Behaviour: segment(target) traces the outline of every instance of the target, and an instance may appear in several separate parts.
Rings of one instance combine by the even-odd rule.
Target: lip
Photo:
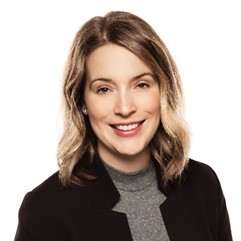
[[[120,123],[112,124],[110,125],[112,128],[115,134],[116,134],[121,137],[129,137],[134,136],[138,134],[145,120],[141,120],[143,121],[130,122]],[[122,128],[117,128],[117,126],[121,127]],[[132,126],[136,124],[138,125],[136,126]],[[130,128],[132,129],[127,129]],[[133,127],[135,128],[132,128]]]

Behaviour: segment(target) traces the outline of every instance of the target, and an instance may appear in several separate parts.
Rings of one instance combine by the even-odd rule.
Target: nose
[[[135,103],[134,97],[130,94],[132,93],[119,93],[116,99],[115,108],[114,107],[114,112],[116,115],[120,115],[124,117],[127,117],[131,115],[136,112],[137,107]]]

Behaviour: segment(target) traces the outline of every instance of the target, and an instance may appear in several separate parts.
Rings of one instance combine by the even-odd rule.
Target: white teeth
[[[119,125],[114,127],[118,129],[118,130],[129,131],[133,129],[134,129],[139,126],[139,123],[135,123],[137,124],[123,125]]]

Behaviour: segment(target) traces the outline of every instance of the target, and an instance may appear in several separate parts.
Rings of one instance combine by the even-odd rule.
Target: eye
[[[97,93],[101,94],[105,94],[111,91],[110,90],[108,87],[100,87],[99,89],[98,87]]]
[[[150,87],[151,86],[147,83],[145,82],[141,82],[139,83],[138,83],[136,87],[139,89],[145,89]]]

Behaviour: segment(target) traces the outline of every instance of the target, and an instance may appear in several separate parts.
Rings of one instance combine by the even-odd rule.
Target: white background
[[[241,156],[240,151],[241,119],[240,115],[241,93],[240,85],[241,77],[240,69],[241,43],[240,31],[241,19],[240,8],[237,2],[231,0],[221,1],[170,0],[144,1],[137,0],[115,1],[110,2],[106,1],[41,0],[37,1],[0,0],[0,169],[0,240],[7,241],[13,240],[17,225],[17,216],[19,207],[26,192],[33,188],[57,170],[56,149],[58,135],[57,122],[59,110],[59,92],[63,69],[70,46],[76,32],[85,21],[96,15],[102,15],[111,10],[124,10],[133,12],[148,21],[154,28],[167,45],[177,63],[183,80],[186,106],[186,117],[192,132],[192,145],[190,157],[208,164],[215,170],[221,182],[229,210],[234,240],[238,240],[240,236],[239,231],[241,221],[240,168]]]

